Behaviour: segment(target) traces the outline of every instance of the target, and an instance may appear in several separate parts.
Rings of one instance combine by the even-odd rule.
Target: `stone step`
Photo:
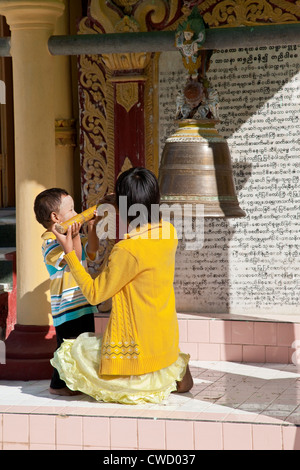
[[[4,209],[0,209],[0,247],[16,247],[16,216],[14,208],[6,208]]]
[[[0,222],[0,247],[15,247],[16,243],[16,225],[10,224],[1,224]]]
[[[13,258],[10,254],[16,251],[16,217],[15,208],[2,208],[0,211],[0,293],[3,291],[11,291],[13,284]]]
[[[218,316],[178,313],[181,350],[191,353],[190,368],[195,383],[191,391],[185,394],[172,394],[165,402],[158,404],[120,405],[115,403],[100,403],[83,394],[72,397],[59,397],[48,394],[49,380],[14,381],[0,380],[0,449],[61,450],[108,450],[149,451],[152,457],[156,450],[168,451],[170,457],[175,450],[179,454],[187,450],[300,450],[300,427],[299,394],[300,367],[295,364],[271,364],[276,357],[287,357],[282,355],[270,354],[272,348],[281,348],[292,353],[291,343],[300,339],[300,324],[291,318],[260,318],[228,315]],[[249,347],[261,352],[263,346],[264,354],[261,358],[268,356],[271,363],[257,364],[264,361],[246,362]],[[108,313],[96,315],[96,332],[102,334],[110,317]],[[240,353],[229,360],[225,360],[225,351]],[[140,457],[147,459],[148,455],[144,453]],[[223,359],[212,359],[215,355]]]
[[[16,212],[15,208],[11,207],[13,208],[1,208],[0,211],[0,223],[1,225],[5,225],[16,224]]]
[[[16,247],[0,247],[0,291],[11,291],[13,286],[13,272],[14,266],[13,255],[16,250]]]
[[[206,450],[300,450],[299,371],[295,365],[279,365],[235,364],[228,362],[196,361],[190,365],[195,384],[190,392],[183,394],[173,394],[164,402],[157,404],[124,405],[98,402],[83,394],[70,397],[60,397],[49,394],[49,380],[35,381],[0,381],[0,450],[106,450],[149,451],[152,456],[148,463],[154,466],[156,450],[167,451],[170,456],[174,450],[180,464],[180,454],[185,453],[184,465],[193,462],[191,457],[195,454],[200,465],[201,454],[185,451]],[[139,459],[148,458],[147,453],[140,453]],[[104,463],[103,455],[97,454],[97,459]],[[107,454],[112,457],[121,455],[116,452]],[[162,457],[164,452],[158,452]]]

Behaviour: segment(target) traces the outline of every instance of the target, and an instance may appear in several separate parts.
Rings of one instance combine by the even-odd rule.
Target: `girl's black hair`
[[[160,192],[158,182],[156,176],[148,169],[141,167],[134,167],[122,173],[117,179],[115,192],[116,194],[116,201],[119,208],[119,196],[127,196],[127,206],[128,210],[135,204],[139,204],[144,206],[143,214],[141,214],[141,224],[155,222],[159,222],[161,215],[159,211],[160,197]],[[137,217],[137,215],[127,215],[127,219],[129,223]],[[150,206],[155,205],[155,208]]]

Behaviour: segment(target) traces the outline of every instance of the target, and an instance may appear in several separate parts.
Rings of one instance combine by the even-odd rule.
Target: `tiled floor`
[[[62,397],[50,395],[48,391],[49,381],[31,381],[27,382],[7,381],[0,381],[0,412],[4,413],[25,411],[35,413],[84,414],[134,416],[153,416],[171,419],[187,419],[195,417],[220,420],[229,419],[271,423],[277,420],[300,425],[300,371],[295,365],[273,364],[245,364],[225,362],[191,361],[191,370],[194,380],[194,387],[188,394],[172,394],[166,402],[158,405],[151,404],[134,406],[113,404],[98,403],[91,398],[84,395],[72,397]]]
[[[191,361],[191,369],[194,379],[194,386],[190,393],[182,394],[172,394],[166,402],[158,405],[153,404],[136,406],[99,403],[84,395],[64,398],[50,395],[48,391],[49,381],[38,381],[20,382],[0,381],[0,420],[3,449],[93,449],[239,449],[264,449],[299,448],[300,402],[300,370],[295,365],[271,364],[247,364],[212,361]],[[53,427],[53,434],[49,434]]]

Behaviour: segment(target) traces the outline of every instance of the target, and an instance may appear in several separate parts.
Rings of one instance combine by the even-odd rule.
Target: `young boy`
[[[64,339],[74,338],[84,332],[94,332],[94,313],[98,311],[96,306],[91,306],[83,295],[64,260],[64,252],[52,231],[55,225],[68,220],[76,215],[73,199],[64,189],[56,188],[51,188],[40,193],[36,198],[34,204],[34,209],[37,221],[46,229],[42,236],[43,242],[42,253],[50,278],[51,309],[53,318],[53,324],[56,330],[57,346],[61,345]],[[81,264],[87,269],[86,257],[94,261],[99,246],[99,242],[96,232],[97,217],[88,222],[88,237],[82,235],[78,232],[73,235],[73,248]],[[58,372],[54,369],[49,391],[53,394],[60,395],[70,395],[74,394],[60,378]]]

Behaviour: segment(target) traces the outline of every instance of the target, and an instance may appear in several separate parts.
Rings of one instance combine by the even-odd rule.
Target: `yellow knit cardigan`
[[[175,303],[175,296],[173,287],[175,263],[175,255],[178,241],[175,228],[165,221],[158,224],[143,226],[139,232],[133,231],[126,235],[125,239],[117,243],[112,250],[107,267],[94,279],[86,272],[79,262],[74,251],[64,256],[73,275],[86,298],[91,304],[96,305],[112,297],[112,308],[109,321],[103,336],[101,354],[100,375],[139,375],[162,369],[172,364],[177,360],[179,352],[179,343],[178,324]]]

